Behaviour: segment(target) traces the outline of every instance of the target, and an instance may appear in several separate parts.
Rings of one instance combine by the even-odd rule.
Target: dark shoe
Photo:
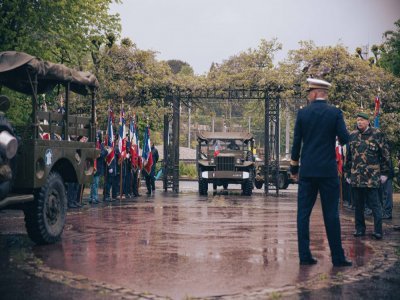
[[[151,191],[147,191],[149,192],[146,192],[146,195],[151,195]]]
[[[392,219],[392,215],[387,214],[383,214],[382,219],[392,220],[390,219]]]
[[[375,239],[380,240],[382,239],[382,234],[374,232],[373,234],[372,232],[372,235]]]
[[[333,262],[333,265],[336,267],[347,267],[352,266],[352,261],[348,260],[345,258],[342,260],[337,262]]]
[[[72,204],[68,204],[68,208],[78,208],[78,206],[74,203],[70,203]]]
[[[99,204],[99,201],[95,200],[91,202],[93,203],[91,204]]]
[[[372,215],[372,210],[368,208],[366,208],[364,212],[364,214],[368,216]]]
[[[309,257],[311,258],[304,260],[300,260],[300,265],[312,265],[317,264],[318,260],[313,257]]]
[[[361,231],[355,231],[353,234],[354,237],[358,237],[365,236],[365,232]]]
[[[82,206],[80,203],[77,202],[73,203],[77,208],[83,207]]]

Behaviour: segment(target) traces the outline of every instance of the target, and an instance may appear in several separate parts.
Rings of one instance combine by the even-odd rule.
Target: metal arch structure
[[[256,88],[230,88],[222,90],[218,89],[180,90],[170,90],[164,95],[164,106],[172,108],[172,114],[168,115],[164,115],[164,160],[163,187],[166,192],[170,188],[174,192],[179,192],[179,147],[180,125],[180,110],[181,102],[197,101],[214,99],[223,100],[257,100],[264,101],[265,107],[265,129],[264,134],[265,138],[264,153],[265,153],[264,164],[265,192],[268,193],[272,183],[269,179],[271,174],[274,179],[273,184],[278,195],[279,191],[278,185],[279,165],[279,126],[280,93],[283,89],[279,87],[262,89]]]

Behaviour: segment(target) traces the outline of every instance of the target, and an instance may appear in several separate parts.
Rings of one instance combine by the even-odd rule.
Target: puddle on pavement
[[[86,276],[91,279],[115,284],[138,291],[148,291],[154,294],[180,299],[189,296],[206,296],[239,293],[266,288],[276,288],[295,284],[333,271],[322,219],[321,207],[317,204],[313,211],[310,228],[312,253],[320,261],[316,266],[300,268],[298,262],[296,224],[296,201],[294,197],[274,197],[266,198],[261,196],[245,197],[234,195],[223,195],[209,196],[206,201],[194,194],[180,197],[170,197],[166,194],[162,197],[157,197],[151,202],[143,200],[125,205],[90,209],[82,213],[69,215],[67,221],[69,225],[63,235],[61,243],[44,247],[34,246],[34,254],[48,266]],[[364,239],[353,239],[352,234],[354,225],[349,221],[342,220],[343,245],[346,253],[358,267],[366,264],[372,256],[372,251]]]

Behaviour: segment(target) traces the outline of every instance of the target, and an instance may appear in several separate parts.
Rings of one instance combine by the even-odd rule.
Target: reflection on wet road
[[[123,201],[112,206],[102,206],[76,212],[68,215],[66,228],[61,243],[44,247],[34,246],[34,253],[49,267],[86,276],[90,279],[114,284],[137,291],[147,291],[154,294],[180,299],[189,296],[201,297],[241,293],[267,288],[276,288],[293,285],[320,275],[335,272],[332,266],[319,201],[314,209],[311,220],[311,242],[313,255],[320,261],[316,266],[299,268],[297,250],[296,217],[296,194],[287,193],[280,197],[257,195],[250,197],[232,194],[200,197],[195,193],[184,193],[177,196],[157,191],[153,198],[141,197],[139,201]],[[366,239],[356,239],[352,238],[353,224],[349,219],[342,219],[343,244],[347,255],[355,262],[355,267],[365,265],[373,254]]]

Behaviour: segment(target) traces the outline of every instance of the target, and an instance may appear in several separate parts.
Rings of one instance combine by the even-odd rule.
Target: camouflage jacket
[[[384,175],[388,176],[390,171],[390,154],[388,144],[382,132],[378,129],[369,127],[363,134],[358,130],[351,132],[350,137],[344,170],[346,178],[350,178],[352,187],[359,187],[378,188],[380,185],[380,176]]]

